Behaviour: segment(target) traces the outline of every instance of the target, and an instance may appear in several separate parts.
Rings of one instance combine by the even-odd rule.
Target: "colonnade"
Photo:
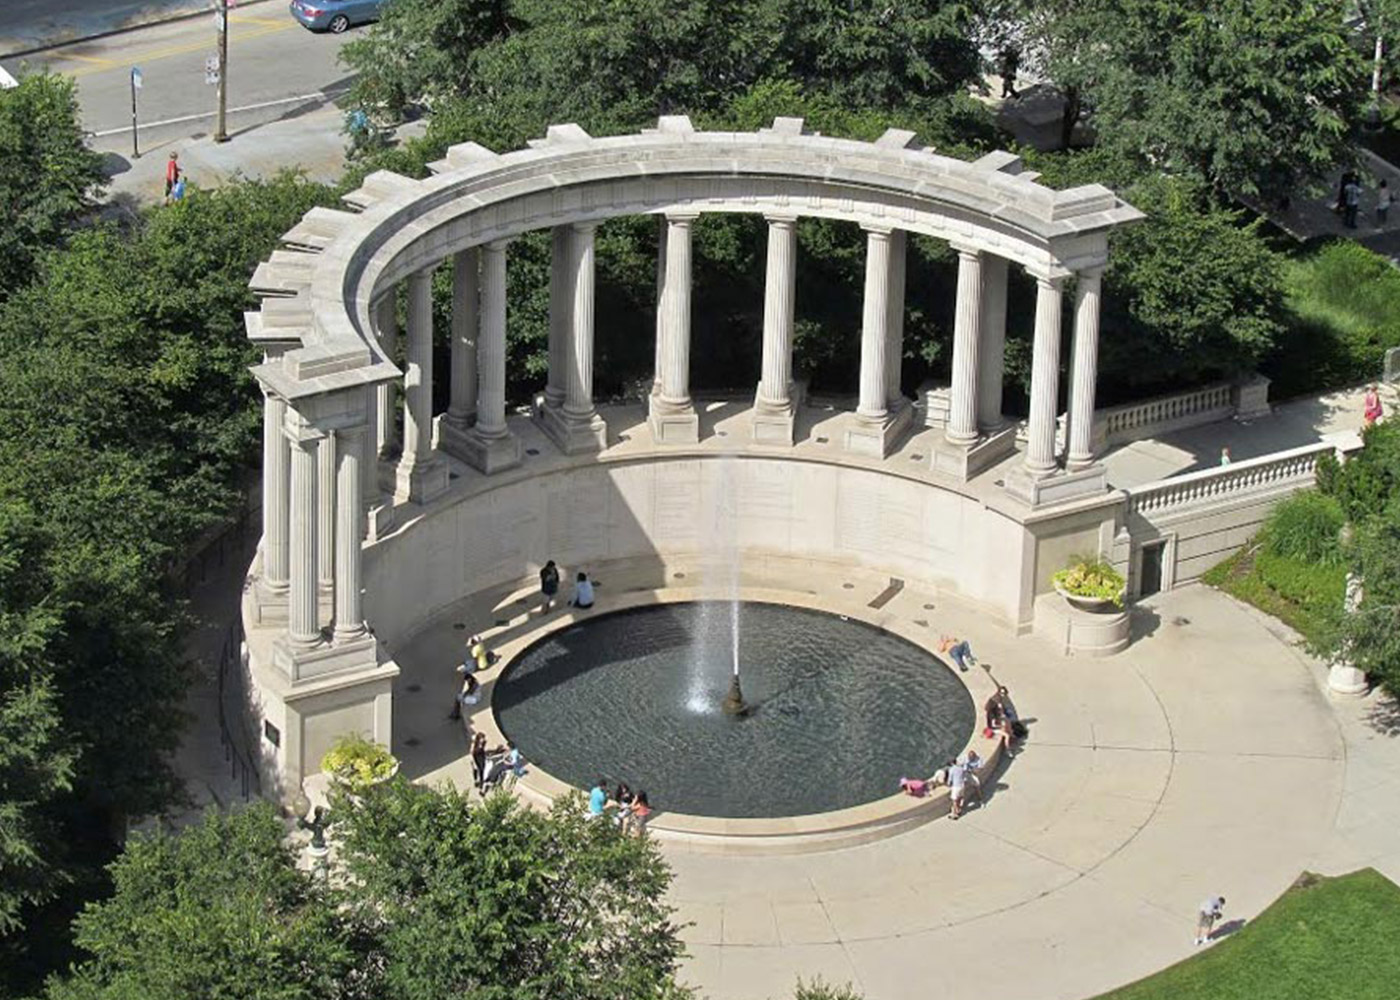
[[[360,602],[360,541],[386,529],[394,498],[427,504],[448,488],[447,452],[490,475],[520,463],[521,447],[505,420],[507,240],[496,240],[454,254],[448,409],[433,422],[432,269],[406,277],[406,326],[402,348],[402,440],[398,436],[392,381],[316,397],[325,413],[303,414],[274,392],[267,391],[264,420],[263,597],[286,604],[289,642],[298,649],[355,642],[365,635]],[[607,428],[594,403],[595,223],[561,225],[552,230],[548,380],[535,412],[543,431],[567,454],[603,449]],[[973,245],[954,245],[958,258],[950,404],[941,450],[963,454],[1010,432],[1001,413],[1008,261]],[[883,457],[890,452],[913,411],[900,386],[907,269],[907,233],[897,227],[867,226],[858,405],[844,437],[848,450]],[[657,272],[656,361],[648,418],[658,444],[698,441],[698,417],[690,393],[692,234],[697,212],[663,215]],[[753,411],[753,439],[767,445],[793,445],[797,404],[792,373],[797,263],[796,214],[769,214],[764,298],[762,364]],[[1062,296],[1068,272],[1035,271],[1036,297],[1030,412],[1022,474],[1037,480],[1055,473]],[[1094,463],[1092,432],[1101,268],[1076,273],[1067,466],[1076,471]],[[399,355],[395,289],[385,289],[372,313],[378,344],[391,360]]]

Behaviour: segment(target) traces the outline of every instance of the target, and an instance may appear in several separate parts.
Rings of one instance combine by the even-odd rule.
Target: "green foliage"
[[[1098,1000],[1306,1000],[1341,997],[1351,1000],[1387,1000],[1394,995],[1394,984],[1400,976],[1400,949],[1394,944],[1400,931],[1400,889],[1372,868],[1335,878],[1305,875],[1297,884],[1235,934],[1148,978],[1102,995]]]
[[[32,279],[39,254],[59,242],[67,228],[92,207],[104,183],[100,157],[85,147],[78,108],[76,85],[71,79],[46,73],[22,76],[18,87],[0,90],[0,221],[0,302]]]
[[[372,741],[357,732],[340,736],[322,758],[320,768],[351,789],[361,790],[376,782],[387,778],[394,774],[398,761],[384,745]]]
[[[850,983],[836,985],[828,983],[819,976],[809,981],[805,981],[799,978],[794,995],[794,1000],[863,1000],[862,995],[856,991]]]
[[[479,806],[450,788],[431,790],[398,779],[371,791],[359,806],[339,801],[341,855],[350,881],[338,904],[376,943],[374,996],[383,1000],[434,1000],[449,996],[639,1000],[683,997],[674,977],[682,947],[663,898],[671,876],[658,850],[648,839],[623,836],[613,824],[588,821],[577,795],[544,813],[521,807],[506,794],[491,795]]]
[[[1372,379],[1382,368],[1385,350],[1400,345],[1400,275],[1387,258],[1349,240],[1328,241],[1315,251],[1288,262],[1284,274],[1289,314],[1286,329],[1264,370],[1274,379],[1273,395],[1281,398]]]
[[[89,954],[68,979],[50,981],[47,1000],[161,1000],[190,997],[212,1000],[328,1000],[353,995],[347,987],[357,979],[357,956],[351,936],[315,878],[296,869],[294,855],[284,843],[285,829],[270,806],[260,804],[236,813],[211,812],[178,835],[134,836],[111,869],[115,889],[110,899],[90,905],[77,920],[77,942]]]
[[[1343,565],[1344,555],[1339,538],[1345,519],[1341,505],[1332,497],[1314,490],[1308,490],[1296,494],[1280,502],[1271,510],[1261,542],[1265,552],[1272,556],[1318,566],[1332,568]]]
[[[1054,585],[1072,595],[1109,601],[1121,607],[1126,581],[1109,563],[1097,558],[1081,557],[1070,566],[1055,573],[1052,578]]]

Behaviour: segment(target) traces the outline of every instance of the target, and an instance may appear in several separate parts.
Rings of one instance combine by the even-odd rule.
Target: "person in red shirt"
[[[181,172],[178,161],[178,153],[172,151],[169,155],[165,176],[165,200],[169,202],[174,188],[180,177]]]

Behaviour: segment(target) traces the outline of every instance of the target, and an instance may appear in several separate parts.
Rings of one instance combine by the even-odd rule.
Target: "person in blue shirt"
[[[606,782],[600,778],[591,790],[589,796],[588,815],[590,819],[602,817],[610,800]]]
[[[571,602],[576,608],[587,609],[592,607],[595,599],[594,588],[592,583],[584,572],[578,572],[574,588],[574,596]]]

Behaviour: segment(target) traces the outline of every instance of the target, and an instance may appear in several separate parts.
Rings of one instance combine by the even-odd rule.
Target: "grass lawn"
[[[1237,932],[1187,960],[1140,981],[1101,996],[1098,1000],[1367,1000],[1391,1000],[1400,994],[1400,888],[1371,868],[1334,878],[1305,875],[1267,910]]]
[[[1202,578],[1203,582],[1216,587],[1280,620],[1305,637],[1312,638],[1318,634],[1330,609],[1341,606],[1345,591],[1345,569],[1306,564],[1300,560],[1268,555],[1257,544],[1247,546],[1210,570]]]

